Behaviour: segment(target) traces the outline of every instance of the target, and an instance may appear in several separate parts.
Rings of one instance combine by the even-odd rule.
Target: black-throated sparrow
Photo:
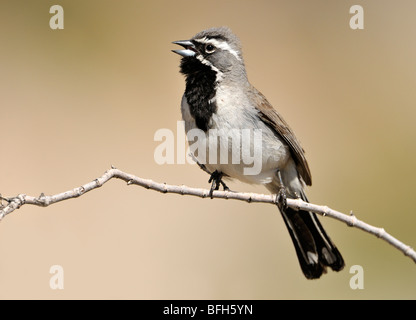
[[[182,56],[180,68],[186,79],[186,89],[181,102],[181,110],[186,132],[196,129],[202,130],[204,143],[208,152],[212,149],[219,150],[221,145],[229,152],[228,162],[224,163],[215,158],[207,159],[205,152],[199,152],[195,157],[205,171],[211,174],[211,190],[218,189],[221,183],[226,188],[221,178],[235,178],[247,183],[262,184],[272,193],[281,195],[279,208],[294,244],[301,268],[307,279],[319,278],[328,266],[336,271],[340,271],[344,266],[343,258],[328,236],[314,213],[305,211],[297,211],[286,206],[285,197],[298,198],[308,201],[304,191],[304,184],[311,185],[311,173],[302,148],[290,127],[260,92],[251,85],[248,80],[242,55],[240,41],[227,26],[205,30],[197,34],[190,40],[173,42],[185,48],[173,51]],[[244,170],[248,167],[241,155],[237,155],[228,140],[218,143],[217,137],[209,134],[212,129],[223,135],[236,138],[239,144],[243,137],[242,131],[247,129],[251,131],[262,130],[261,146],[261,170],[255,174],[246,174]],[[231,156],[236,156],[240,161],[232,161]],[[251,153],[256,146],[251,142]]]

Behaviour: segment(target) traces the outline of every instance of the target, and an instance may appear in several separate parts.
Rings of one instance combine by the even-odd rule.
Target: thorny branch
[[[112,167],[110,170],[106,171],[104,175],[86,184],[68,191],[55,195],[47,196],[42,193],[39,197],[35,197],[21,194],[15,197],[7,198],[0,195],[0,221],[7,215],[24,205],[48,206],[58,202],[78,197],[90,191],[100,187],[113,178],[124,180],[129,185],[137,185],[149,189],[165,193],[174,193],[184,195],[189,195],[204,198],[209,198],[209,190],[183,186],[169,185],[165,183],[158,183],[151,180],[141,178]],[[305,202],[300,199],[287,199],[287,206],[296,210],[300,209],[313,212],[320,215],[330,217],[345,223],[349,226],[357,228],[374,235],[390,244],[402,252],[416,263],[416,253],[410,246],[406,245],[388,233],[382,228],[378,228],[368,224],[358,219],[353,214],[347,215],[325,206],[321,206]],[[250,202],[277,204],[277,199],[276,195],[269,195],[250,193],[244,193],[228,191],[213,191],[212,198],[230,199]]]

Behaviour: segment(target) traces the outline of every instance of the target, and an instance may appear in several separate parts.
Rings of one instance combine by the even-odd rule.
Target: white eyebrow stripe
[[[216,39],[209,39],[205,37],[204,38],[196,39],[195,40],[195,41],[206,44],[208,43],[213,45],[216,47],[229,52],[236,57],[237,60],[241,61],[241,59],[237,51],[231,48],[229,44],[228,43],[224,41],[220,41]]]

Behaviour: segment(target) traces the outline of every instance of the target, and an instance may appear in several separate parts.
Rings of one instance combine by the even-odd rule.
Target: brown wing
[[[311,173],[306,159],[304,149],[302,148],[293,131],[282,117],[271,105],[264,96],[256,89],[252,86],[253,97],[255,101],[255,105],[259,112],[259,115],[264,122],[279,135],[284,139],[289,146],[293,157],[296,163],[300,175],[307,185],[312,185]]]

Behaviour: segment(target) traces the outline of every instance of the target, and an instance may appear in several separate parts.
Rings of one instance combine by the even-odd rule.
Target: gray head
[[[245,68],[242,53],[240,40],[232,32],[228,27],[221,27],[204,30],[198,33],[189,40],[181,41],[176,41],[173,43],[184,47],[184,50],[172,50],[183,57],[181,65],[181,72],[187,76],[196,72],[202,72],[208,68],[216,73],[217,82],[225,78],[230,75],[237,76],[243,76],[245,79]]]

